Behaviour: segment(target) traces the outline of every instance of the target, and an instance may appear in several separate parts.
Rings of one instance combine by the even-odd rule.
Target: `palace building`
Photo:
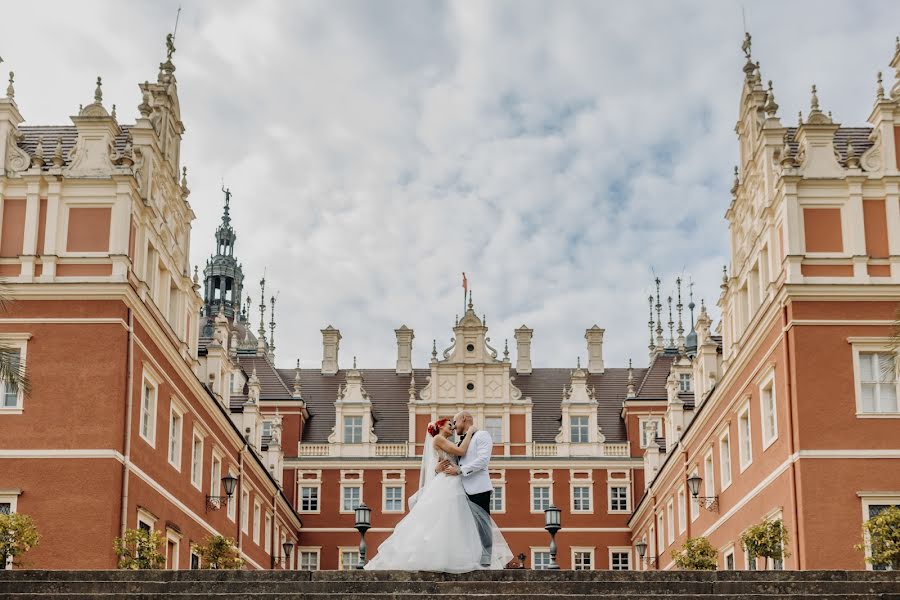
[[[183,133],[171,47],[154,83],[143,83],[136,122],[127,126],[103,105],[100,79],[93,100],[64,126],[24,126],[11,83],[0,105],[0,270],[15,301],[0,317],[0,340],[18,349],[32,386],[27,393],[4,391],[0,408],[0,509],[32,515],[44,539],[26,558],[37,568],[115,568],[112,541],[129,527],[164,531],[168,569],[202,567],[193,547],[213,533],[234,537],[249,568],[348,569],[360,563],[353,510],[362,503],[371,508],[370,556],[404,515],[418,482],[426,424],[466,408],[494,439],[492,513],[515,554],[522,554],[527,568],[546,568],[551,560],[543,510],[553,504],[563,512],[557,559],[563,569],[671,569],[671,552],[689,537],[706,536],[719,551],[719,569],[870,569],[858,544],[864,518],[900,500],[900,414],[891,338],[900,292],[900,123],[900,79],[886,92],[880,79],[868,127],[842,127],[822,110],[814,87],[809,112],[795,128],[781,125],[771,82],[766,89],[748,39],[737,129],[740,159],[727,216],[732,253],[718,299],[721,321],[714,325],[705,303],[683,305],[679,279],[675,298],[649,297],[649,357],[646,368],[603,353],[604,329],[585,316],[585,364],[532,365],[532,328],[516,328],[512,348],[492,343],[485,316],[479,317],[470,294],[464,315],[447,321],[448,345],[430,340],[431,361],[413,365],[414,329],[398,325],[394,369],[367,369],[340,355],[341,330],[329,325],[322,329],[322,367],[277,366],[275,297],[266,298],[264,278],[256,302],[247,296],[228,189],[213,252],[200,274],[188,254],[193,214],[179,148]],[[742,531],[766,518],[781,518],[789,536],[786,555],[768,564],[746,556],[739,542]],[[900,44],[890,65],[900,74]]]

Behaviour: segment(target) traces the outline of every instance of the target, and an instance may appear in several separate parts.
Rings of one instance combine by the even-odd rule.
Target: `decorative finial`
[[[302,396],[301,380],[300,373],[300,360],[298,357],[296,360],[295,374],[293,382],[293,391],[295,396],[300,397]]]
[[[772,80],[768,80],[768,84],[767,97],[764,109],[768,117],[773,118],[777,112],[779,105],[775,101],[775,99]]]
[[[635,397],[634,377],[633,370],[632,361],[633,360],[629,359],[628,364],[628,374],[626,398],[631,398]]]
[[[181,186],[183,190],[187,189],[188,185],[187,180],[187,168],[185,165],[182,169],[182,173]]]
[[[194,269],[193,278],[192,280],[194,284],[199,284],[198,266],[194,264]]]
[[[259,342],[265,345],[265,321],[264,316],[266,308],[265,297],[265,277],[263,276],[260,281],[261,291],[259,308],[260,310],[260,322],[258,331],[259,335]]]
[[[811,112],[819,112],[819,100],[817,96],[817,89],[815,83],[811,87],[811,99],[810,103],[811,107]]]
[[[858,168],[860,164],[860,161],[856,154],[855,149],[851,141],[848,141],[847,146],[847,151],[846,166],[849,168]]]
[[[785,141],[781,151],[781,157],[780,161],[782,166],[786,168],[790,168],[794,167],[796,163],[792,155],[790,144],[790,137],[789,133],[785,132],[783,140]]]
[[[455,315],[455,327],[458,326],[459,323],[459,319],[458,315],[459,314]]]
[[[742,70],[744,71],[746,80],[751,83],[754,81],[754,74],[756,67],[751,58],[751,37],[749,33],[745,31],[745,37],[743,42],[741,48],[744,53],[746,60],[745,64]]]
[[[138,108],[140,113],[143,118],[148,118],[152,111],[149,101],[150,101],[149,81],[145,81],[145,83],[140,86],[142,93],[142,101]]]
[[[355,371],[357,368],[357,358],[354,354],[353,359],[353,367],[352,367]]]
[[[436,339],[433,339],[432,356],[432,360],[437,360],[437,356]]]
[[[662,305],[660,301],[660,280],[657,276],[655,280],[656,288],[656,302],[655,306],[656,310],[656,346],[659,348],[664,348],[663,327],[662,329],[661,311]]]
[[[669,339],[669,347],[675,347],[674,330],[674,325],[672,307],[672,297],[668,295],[667,299],[669,320],[668,319]]]
[[[44,160],[43,137],[39,137],[39,139],[33,155],[32,156],[32,166],[38,168],[42,167],[44,164]]]
[[[803,123],[803,121],[802,110],[800,111],[798,111],[798,127],[802,125]]]
[[[676,306],[677,314],[677,327],[676,331],[678,334],[677,342],[679,347],[683,347],[684,343],[684,337],[683,335],[684,331],[682,319],[683,306],[681,297],[682,283],[681,277],[676,278],[677,296],[677,302]]]
[[[483,314],[482,320],[482,324],[486,326],[486,314]]]
[[[274,333],[275,329],[275,310],[276,296],[272,295],[270,300],[271,304],[271,310],[269,328],[270,326],[270,347],[272,352],[274,353],[275,349]]]
[[[733,185],[731,189],[731,194],[736,195],[739,189],[740,185],[739,170],[737,165],[735,165],[733,170],[734,176],[733,181]]]
[[[503,353],[504,357],[504,361],[508,360],[509,354],[508,342],[508,338],[506,338],[504,344],[504,351]]]
[[[693,289],[694,285],[693,281],[689,281],[689,302],[688,307],[690,311],[691,319],[691,329],[694,330],[694,310],[696,305],[693,300]]]
[[[720,286],[723,290],[727,289],[729,283],[729,279],[727,269],[727,265],[723,265],[723,270],[722,268],[723,273],[721,286]]]
[[[885,95],[885,91],[883,86],[882,77],[882,72],[878,70],[877,77],[877,81],[876,96],[878,101],[884,100]]]
[[[102,79],[99,75],[97,78],[95,91],[94,96],[94,101],[98,104],[102,104]]]
[[[52,161],[53,166],[58,168],[62,167],[63,163],[62,148],[62,143],[61,138],[59,135],[57,138]]]
[[[654,331],[653,308],[653,298],[652,294],[648,296],[649,310],[649,319],[648,323],[649,331],[649,343],[648,347],[650,352],[653,353],[655,349],[654,339],[653,336]]]
[[[117,119],[116,104],[113,104],[112,107],[111,113],[111,117],[114,121],[115,120]]]
[[[579,369],[581,368],[580,361],[580,354],[577,358],[576,363],[576,368]]]
[[[472,291],[470,289],[469,294],[469,298],[468,307],[469,309],[473,309]]]
[[[9,75],[9,82],[8,86],[6,90],[6,94],[7,98],[12,99],[15,97],[14,82],[14,72],[10,70]]]

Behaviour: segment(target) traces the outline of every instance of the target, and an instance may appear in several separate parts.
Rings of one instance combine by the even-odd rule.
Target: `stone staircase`
[[[706,600],[900,600],[900,572],[840,571],[729,571],[707,572],[546,571],[514,570],[479,572],[462,575],[414,572],[319,571],[39,571],[0,571],[0,599],[33,600],[103,599],[148,600],[170,597],[192,600],[206,598],[225,600],[274,600],[301,598],[328,600],[347,598],[382,600],[478,600],[496,598],[511,600],[570,600],[592,598],[603,600],[683,600],[699,598]]]

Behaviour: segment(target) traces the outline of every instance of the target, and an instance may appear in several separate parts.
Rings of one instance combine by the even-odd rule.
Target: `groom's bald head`
[[[467,431],[474,421],[471,413],[465,410],[458,413],[454,416],[455,429],[457,434],[461,434]]]

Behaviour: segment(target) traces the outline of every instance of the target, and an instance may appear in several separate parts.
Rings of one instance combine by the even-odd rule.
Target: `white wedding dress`
[[[364,567],[369,570],[436,571],[454,573],[463,573],[483,569],[504,569],[513,556],[498,527],[484,510],[470,503],[462,485],[461,477],[433,473],[439,459],[450,458],[443,452],[433,448],[431,435],[426,440],[419,489],[409,500],[410,511],[396,526],[392,535],[378,546],[376,555]],[[488,520],[493,533],[493,542],[490,567],[481,566],[482,547],[476,519]]]

